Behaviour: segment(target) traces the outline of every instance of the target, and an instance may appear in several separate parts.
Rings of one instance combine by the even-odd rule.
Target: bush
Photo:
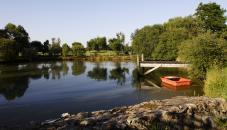
[[[205,95],[212,97],[222,97],[226,99],[227,99],[227,67],[225,68],[220,70],[216,69],[211,69],[213,70],[208,71],[206,78],[205,85],[204,89]]]
[[[226,45],[226,41],[223,39],[219,38],[214,34],[212,34],[208,32],[192,39],[193,40],[187,40],[183,42],[179,48],[178,59],[180,60],[191,64],[191,75],[197,78],[201,78],[204,79],[206,75],[207,70],[211,68],[211,67],[215,67],[219,68],[223,67],[224,63],[224,46]]]

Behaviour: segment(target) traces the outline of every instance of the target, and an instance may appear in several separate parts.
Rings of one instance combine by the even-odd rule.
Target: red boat
[[[161,77],[161,80],[163,84],[167,84],[169,87],[169,85],[175,87],[190,86],[191,84],[191,80],[190,79],[174,76],[163,76],[165,77]]]

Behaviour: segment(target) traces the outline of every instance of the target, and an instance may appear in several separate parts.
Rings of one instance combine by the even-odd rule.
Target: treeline
[[[69,46],[69,44],[65,43],[62,45],[60,38],[52,38],[51,41],[47,40],[43,43],[39,41],[31,41],[30,43],[30,39],[29,35],[25,29],[20,25],[17,26],[11,23],[8,23],[5,27],[4,29],[0,29],[0,61],[13,61],[18,58],[27,59],[32,59],[36,57],[43,56],[59,57],[60,56],[66,57],[67,56],[84,56],[86,52],[87,51],[92,52],[96,54],[100,51],[114,51],[117,55],[120,54],[129,54],[130,52],[130,48],[127,43],[125,46],[125,35],[122,33],[117,33],[115,38],[108,39],[108,42],[106,37],[100,37],[94,38],[88,41],[87,43],[87,47],[84,47],[83,43],[77,42],[72,43],[72,46]]]
[[[191,64],[192,73],[193,77],[205,78],[206,73],[209,68],[215,67],[219,68],[223,67],[225,61],[227,50],[227,31],[226,18],[225,14],[226,10],[222,8],[218,4],[214,3],[208,3],[206,4],[200,3],[196,10],[196,13],[190,16],[184,17],[178,17],[170,19],[169,21],[163,24],[158,24],[150,26],[146,26],[140,29],[137,29],[132,35],[132,47],[133,51],[139,54],[144,54],[146,58],[154,60],[174,60],[183,61]]]

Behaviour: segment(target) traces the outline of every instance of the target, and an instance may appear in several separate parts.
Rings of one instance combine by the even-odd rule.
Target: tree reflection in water
[[[82,74],[86,71],[86,67],[84,61],[73,61],[73,65],[71,67],[72,71],[72,75],[77,76]]]
[[[128,74],[129,73],[129,69],[124,67],[123,66],[122,68],[120,63],[117,63],[115,64],[116,68],[111,70],[110,73],[109,79],[113,80],[117,80],[117,84],[121,85],[121,86],[125,83],[126,79],[126,72]]]
[[[104,68],[100,67],[100,63],[96,63],[96,65],[92,70],[88,72],[87,76],[91,78],[92,79],[94,79],[98,81],[107,80],[107,68]]]
[[[29,63],[25,65],[8,65],[0,66],[0,92],[7,100],[13,100],[18,97],[22,97],[29,86],[29,82],[31,78],[32,79],[34,80],[42,78],[49,79],[51,73],[52,80],[53,79],[60,79],[61,77],[62,76],[67,75],[69,69],[66,63],[64,62],[53,62],[43,64],[45,63],[40,64],[34,63]]]

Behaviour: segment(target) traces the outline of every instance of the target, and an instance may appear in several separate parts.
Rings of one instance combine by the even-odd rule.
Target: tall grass
[[[227,99],[227,67],[223,68],[225,69],[219,69],[221,70],[215,69],[213,69],[208,71],[205,83],[205,85],[204,89],[205,95],[212,97],[221,97]]]

